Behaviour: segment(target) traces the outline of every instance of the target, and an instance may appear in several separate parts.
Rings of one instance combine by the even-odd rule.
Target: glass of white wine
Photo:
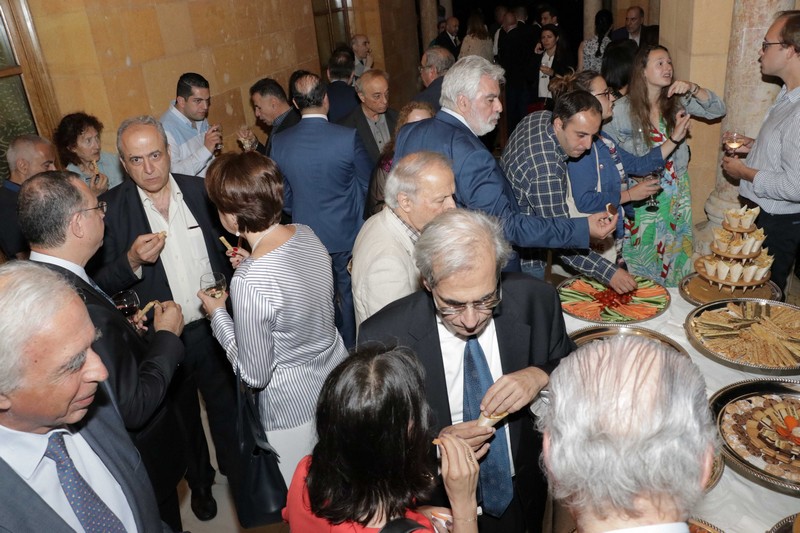
[[[738,149],[744,144],[744,136],[736,130],[726,132],[723,138],[723,142],[725,147],[726,154],[730,157],[733,157]]]
[[[226,278],[225,278],[224,274],[216,272],[211,272],[201,276],[200,285],[203,292],[209,296],[218,299],[223,297],[227,288]]]

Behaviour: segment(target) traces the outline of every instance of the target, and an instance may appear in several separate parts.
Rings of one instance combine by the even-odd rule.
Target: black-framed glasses
[[[108,206],[107,202],[103,201],[99,201],[97,206],[89,208],[81,209],[77,210],[76,213],[77,213],[94,210],[97,209],[101,210],[104,215],[107,211]]]
[[[446,316],[454,316],[462,314],[470,307],[477,312],[484,312],[491,311],[501,303],[502,299],[502,288],[498,279],[497,287],[493,293],[480,300],[456,305],[440,306],[437,301],[436,297],[434,297],[434,304],[441,315]]]
[[[774,42],[762,41],[761,46],[762,52],[766,52],[769,47],[769,46],[776,45],[782,45],[782,46],[787,44],[786,42],[780,41]]]

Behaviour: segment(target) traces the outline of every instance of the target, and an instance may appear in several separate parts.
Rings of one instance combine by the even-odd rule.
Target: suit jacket
[[[80,433],[99,457],[120,486],[132,510],[138,531],[171,532],[170,528],[160,520],[158,508],[148,476],[138,452],[130,440],[105,384],[101,384],[97,391],[94,401],[83,420],[72,428]],[[0,459],[0,496],[2,500],[0,507],[0,531],[20,533],[31,531],[46,531],[50,533],[75,533],[64,521],[6,462]]]
[[[15,255],[20,252],[25,252],[29,250],[27,242],[20,230],[17,214],[17,203],[18,191],[13,191],[4,186],[0,186],[0,249],[7,258],[9,260],[15,259]]]
[[[327,93],[329,104],[328,118],[330,122],[337,123],[351,113],[356,108],[361,104],[354,87],[341,80],[335,80],[327,85]]]
[[[323,118],[312,117],[304,119],[296,126],[276,137],[272,155],[284,176],[284,210],[291,215],[294,222],[310,226],[330,253],[349,252],[363,222],[363,209],[372,166],[366,150],[355,130],[328,122]]]
[[[538,78],[538,71],[534,69],[535,56],[534,51],[537,41],[534,41],[534,31],[530,26],[518,22],[517,26],[509,31],[501,30],[498,39],[498,62],[505,70],[506,86],[519,89],[527,87]]]
[[[432,81],[428,87],[413,97],[413,101],[429,103],[437,113],[441,108],[440,101],[442,85],[444,76],[442,75]]]
[[[87,268],[87,272],[98,285],[109,295],[128,288],[135,289],[142,301],[160,300],[174,300],[160,256],[155,263],[143,265],[141,280],[135,276],[127,260],[127,251],[138,236],[152,231],[135,183],[131,179],[101,195],[101,199],[108,203],[108,211],[105,218],[105,236],[103,246],[93,259],[98,262]],[[202,230],[212,271],[224,273],[229,283],[232,272],[232,268],[225,254],[225,248],[219,240],[219,236],[226,236],[230,240],[235,238],[220,225],[216,209],[207,197],[204,179],[193,176],[172,174],[183,194],[183,200]]]
[[[506,238],[515,245],[525,247],[566,248],[587,248],[589,241],[588,222],[584,219],[550,219],[522,214],[509,183],[492,155],[468,127],[451,114],[441,109],[434,118],[405,125],[399,133],[396,141],[394,162],[408,154],[425,150],[441,153],[453,162],[456,188],[456,202],[458,206],[480,211],[498,217],[503,225]]]
[[[446,30],[440,33],[435,39],[434,44],[445,48],[450,51],[454,58],[458,58],[460,50],[461,45],[460,41],[458,46],[455,45]]]
[[[355,128],[369,155],[373,167],[377,164],[381,154],[380,148],[375,140],[365,115],[360,105],[359,105],[347,116],[337,123],[350,128]],[[388,108],[385,114],[388,129],[391,137],[393,135],[397,124],[398,112],[390,108]]]
[[[103,335],[91,345],[108,370],[108,385],[112,391],[124,423],[134,443],[141,454],[159,501],[174,493],[187,468],[182,444],[184,440],[176,415],[167,399],[167,391],[172,378],[184,356],[184,346],[179,337],[167,331],[155,332],[149,342],[143,339],[115,306],[77,275],[67,269],[48,263],[40,264],[64,276],[74,285],[86,304],[92,323]]]
[[[408,234],[406,228],[389,207],[385,207],[382,211],[368,219],[360,231],[353,247],[352,270],[352,288],[356,320],[359,324],[389,303],[414,292],[420,288],[419,273],[413,258],[414,244]]]
[[[271,155],[271,150],[274,136],[281,132],[286,130],[296,125],[300,122],[301,117],[299,113],[295,108],[291,108],[289,112],[282,122],[277,127],[273,127],[267,139],[266,145],[258,144],[256,150],[263,155],[270,157]]]
[[[557,76],[562,76],[568,73],[575,65],[571,63],[571,58],[570,58],[567,50],[557,48],[551,67]],[[539,69],[541,65],[544,53],[540,54],[534,54],[532,72],[534,72],[535,80],[533,90],[537,92],[537,96],[545,96],[538,94],[538,82],[540,73]],[[550,78],[552,81],[552,76]]]
[[[652,45],[657,45],[659,41],[659,26],[655,25],[647,26],[642,24],[640,32],[639,49],[643,46]],[[611,42],[622,41],[629,39],[629,34],[626,28],[624,26],[611,32],[610,36]]]
[[[502,303],[493,311],[503,373],[508,374],[532,366],[539,368],[550,374],[560,360],[576,348],[567,334],[558,296],[553,287],[524,274],[510,273],[502,276]],[[367,341],[396,342],[413,350],[425,369],[426,395],[436,420],[434,428],[436,432],[452,423],[434,304],[428,291],[418,291],[387,306],[360,325],[359,343]],[[509,432],[516,479],[515,488],[523,502],[531,501],[533,497],[540,496],[540,473],[538,465],[539,450],[529,410],[523,409],[509,416]]]

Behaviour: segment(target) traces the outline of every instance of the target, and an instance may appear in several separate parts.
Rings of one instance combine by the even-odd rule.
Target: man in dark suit
[[[538,68],[534,68],[534,50],[538,41],[534,41],[534,35],[531,28],[517,19],[513,11],[505,14],[504,24],[498,38],[498,49],[497,62],[505,69],[506,82],[505,86],[508,135],[510,136],[516,126],[528,112],[528,107],[533,101],[534,95],[533,80],[538,80]]]
[[[389,91],[388,74],[380,69],[373,69],[364,73],[356,82],[356,89],[361,105],[357,107],[347,116],[338,123],[344,126],[355,128],[369,155],[373,166],[377,165],[382,149],[391,139],[397,123],[398,112],[389,108]]]
[[[208,199],[203,180],[196,177],[171,174],[165,134],[159,122],[152,117],[143,116],[124,120],[119,129],[117,143],[123,165],[131,179],[100,197],[108,203],[104,244],[98,255],[102,266],[92,277],[108,295],[129,288],[136,290],[143,302],[173,300],[181,306],[186,325],[181,337],[186,348],[186,358],[176,374],[173,383],[176,405],[187,436],[188,460],[187,480],[192,491],[192,509],[201,520],[208,520],[216,516],[216,504],[211,493],[215,473],[210,464],[209,453],[200,419],[197,390],[203,395],[220,471],[235,479],[235,394],[233,374],[224,352],[213,336],[196,295],[202,275],[214,272],[222,273],[228,281],[232,271],[218,236],[232,237],[222,228],[215,209]]]
[[[508,181],[492,155],[478,138],[494,129],[502,109],[499,84],[503,79],[503,69],[477,56],[469,56],[458,61],[446,74],[442,89],[442,108],[433,119],[408,124],[401,129],[396,140],[395,160],[398,161],[408,154],[427,150],[441,153],[453,162],[456,185],[456,205],[497,216],[503,225],[506,237],[513,245],[526,247],[589,248],[589,236],[601,238],[613,231],[615,226],[608,221],[606,212],[591,215],[585,219],[550,219],[521,213]]]
[[[266,144],[258,142],[256,150],[263,155],[270,156],[273,139],[275,135],[299,123],[300,115],[289,103],[285,92],[278,82],[270,78],[263,78],[250,87],[250,96],[256,118],[266,126],[271,128]]]
[[[124,423],[141,454],[154,488],[162,519],[177,531],[182,530],[177,487],[186,470],[182,434],[172,407],[167,400],[168,386],[179,364],[184,359],[184,348],[179,336],[183,329],[183,318],[179,307],[173,302],[161,302],[156,306],[152,337],[147,342],[126,317],[86,274],[84,267],[102,244],[104,231],[105,202],[99,202],[94,194],[78,175],[67,171],[52,171],[38,174],[26,182],[21,189],[19,199],[20,226],[31,247],[31,260],[41,264],[62,275],[75,286],[83,298],[92,321],[100,335],[91,345],[110,373],[108,381]]]
[[[438,35],[434,42],[435,45],[444,47],[446,49],[452,54],[454,58],[458,58],[461,45],[458,35],[459,29],[459,20],[455,17],[449,17],[446,21],[445,30]]]
[[[512,532],[539,529],[546,499],[546,485],[538,468],[539,442],[534,432],[529,407],[541,389],[547,385],[549,372],[575,348],[567,334],[556,291],[548,285],[521,274],[499,275],[511,252],[497,220],[478,212],[456,209],[441,214],[426,226],[416,244],[414,256],[426,289],[391,303],[361,324],[359,341],[397,342],[414,350],[425,368],[427,398],[436,418],[435,426],[440,433],[451,433],[465,438],[479,456],[486,454],[481,464],[480,493],[484,515],[478,518],[480,531]],[[495,429],[478,424],[479,414],[489,418],[507,416]]]
[[[445,48],[438,46],[431,46],[423,54],[419,68],[420,77],[425,89],[412,98],[413,101],[424,102],[428,103],[437,111],[441,108],[440,101],[441,89],[445,74],[453,65],[455,60],[451,53]]]
[[[657,45],[659,40],[659,25],[648,26],[644,25],[644,10],[639,6],[630,6],[626,13],[625,26],[617,29],[610,33],[610,37],[612,41],[623,41],[629,39],[635,41],[639,48],[650,45]]]
[[[5,369],[0,380],[0,516],[3,531],[42,531],[63,533],[75,531],[172,531],[159,518],[158,509],[144,464],[129,438],[107,386],[102,383],[108,376],[106,369],[92,346],[97,334],[82,300],[63,277],[42,266],[27,261],[10,263],[0,267],[0,330],[13,333],[0,336],[0,366]]]
[[[16,209],[18,193],[21,185],[32,176],[41,172],[55,170],[55,151],[53,145],[48,140],[33,134],[26,134],[15,138],[9,144],[6,156],[9,169],[9,177],[5,180],[0,188],[0,249],[7,259],[26,258],[29,250],[28,245],[20,230]]]
[[[329,102],[328,121],[335,123],[343,119],[359,106],[360,101],[355,89],[352,85],[354,76],[354,61],[352,53],[347,49],[337,49],[332,54],[328,62],[327,75],[329,82],[326,89]]]
[[[335,307],[337,315],[337,323],[347,348],[355,345],[355,322],[350,275],[347,270],[354,242],[363,222],[362,216],[372,165],[364,145],[354,129],[332,124],[327,121],[328,102],[324,87],[318,75],[303,70],[293,73],[290,90],[294,104],[300,109],[303,117],[299,125],[275,138],[273,157],[284,176],[284,210],[290,214],[295,222],[310,226],[325,246],[331,256],[338,303]]]

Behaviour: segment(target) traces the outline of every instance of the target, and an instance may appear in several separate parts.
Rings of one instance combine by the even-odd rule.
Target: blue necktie
[[[125,529],[120,520],[99,497],[77,470],[66,449],[62,432],[55,432],[49,437],[48,446],[44,455],[56,463],[58,477],[65,495],[80,523],[87,533],[114,532],[125,533]]]
[[[513,497],[513,486],[507,440],[506,428],[501,425],[497,429],[488,454],[482,459],[479,476],[479,485],[483,511],[489,515],[500,517],[505,511]],[[491,373],[480,344],[474,336],[467,340],[464,357],[463,421],[476,420],[480,414],[480,403],[489,387],[493,384]]]

